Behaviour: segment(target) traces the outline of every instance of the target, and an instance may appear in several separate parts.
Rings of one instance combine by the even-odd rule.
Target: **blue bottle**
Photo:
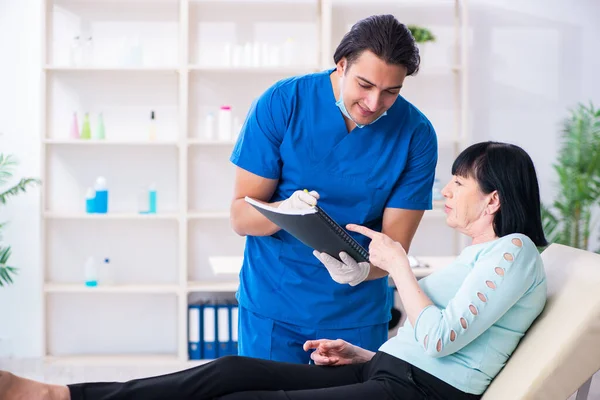
[[[89,213],[94,213],[95,211],[95,193],[93,189],[89,187],[86,193],[86,212]]]
[[[108,209],[108,193],[106,181],[105,177],[98,177],[95,184],[95,190],[94,213],[107,213]]]
[[[157,204],[157,197],[156,188],[155,184],[151,184],[149,187],[148,191],[149,197],[149,206],[148,213],[156,213],[157,207],[156,202]]]

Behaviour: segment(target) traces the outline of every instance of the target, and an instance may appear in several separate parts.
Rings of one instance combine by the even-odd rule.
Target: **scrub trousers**
[[[365,363],[336,366],[322,366],[287,363],[236,356],[227,356],[197,367],[171,374],[119,383],[81,383],[68,386],[72,400],[245,400],[410,400],[425,399],[466,400],[481,399],[479,395],[467,394],[404,361],[379,351],[371,360]]]
[[[285,362],[306,364],[310,363],[310,353],[303,350],[303,346],[306,340],[325,339],[342,339],[354,345],[371,351],[376,352],[388,338],[388,323],[349,329],[315,329],[298,326],[264,317],[240,306],[239,315],[238,355],[248,357]]]

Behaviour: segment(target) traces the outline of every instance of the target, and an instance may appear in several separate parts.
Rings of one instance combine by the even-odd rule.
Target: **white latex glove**
[[[288,198],[279,204],[278,208],[285,210],[296,210],[307,209],[312,207],[316,205],[319,198],[319,194],[315,191],[308,192],[301,190],[297,190]]]
[[[327,269],[334,281],[341,284],[348,284],[351,286],[355,286],[364,281],[370,273],[370,262],[362,262],[358,263],[350,256],[344,252],[340,252],[340,258],[343,262],[339,261],[335,258],[326,253],[321,253],[315,250],[314,250],[312,254],[321,261]]]

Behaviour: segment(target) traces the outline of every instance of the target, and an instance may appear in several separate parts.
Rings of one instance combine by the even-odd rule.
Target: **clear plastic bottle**
[[[82,63],[82,51],[81,40],[80,36],[74,36],[71,42],[70,53],[70,65],[74,67],[79,67]]]
[[[203,138],[210,141],[215,139],[214,138],[214,131],[215,119],[214,114],[213,112],[209,112],[206,116],[204,126]]]
[[[96,287],[98,284],[98,278],[97,269],[94,257],[90,256],[86,261],[84,268],[84,275],[85,285],[89,287]]]
[[[102,285],[114,285],[114,272],[113,267],[109,258],[104,258],[100,267],[99,274],[99,283]]]
[[[93,40],[92,36],[87,36],[84,40],[82,48],[82,59],[83,65],[88,66],[92,66],[94,63],[94,47]]]

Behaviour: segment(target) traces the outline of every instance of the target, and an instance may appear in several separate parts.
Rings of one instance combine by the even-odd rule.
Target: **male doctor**
[[[243,356],[307,364],[311,356],[303,350],[304,341],[322,338],[339,338],[375,352],[386,339],[392,301],[385,272],[367,263],[358,263],[343,252],[341,262],[330,255],[315,252],[269,221],[243,199],[246,195],[282,208],[293,209],[310,207],[318,203],[338,224],[357,223],[385,233],[402,244],[407,251],[425,210],[432,207],[432,188],[437,160],[437,138],[432,125],[422,113],[399,94],[405,78],[417,72],[420,60],[416,44],[407,27],[390,15],[377,15],[358,21],[345,36],[334,53],[335,68],[279,81],[263,93],[251,107],[230,159],[237,166],[233,201],[231,205],[231,224],[236,233],[247,237],[237,296],[239,303],[239,354]],[[367,249],[368,243],[362,235],[357,240]]]

